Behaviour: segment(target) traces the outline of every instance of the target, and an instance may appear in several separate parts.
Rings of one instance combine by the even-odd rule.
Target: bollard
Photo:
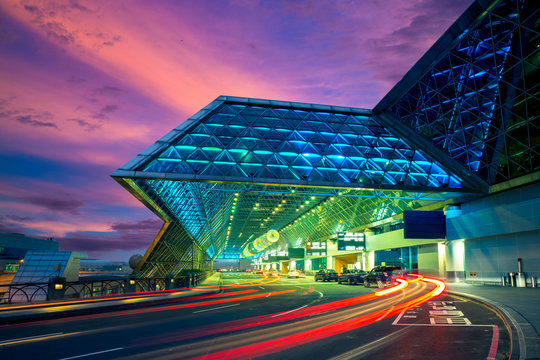
[[[501,275],[501,284],[503,287],[507,286],[506,279],[507,278],[503,275]]]
[[[531,277],[531,286],[534,288],[538,287],[537,286],[537,281],[536,277],[532,276]]]
[[[508,273],[509,284],[511,287],[515,287],[516,285],[516,274],[514,273]]]
[[[526,277],[524,273],[523,273],[520,272],[516,274],[516,286],[519,287],[526,287]]]

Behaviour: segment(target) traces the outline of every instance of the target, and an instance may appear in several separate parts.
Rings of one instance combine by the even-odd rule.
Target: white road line
[[[34,336],[21,338],[13,339],[8,340],[0,341],[0,345],[3,344],[8,343],[25,340],[34,339],[51,336],[64,334],[62,333],[64,332],[56,332],[58,333],[53,333],[41,335]]]
[[[272,318],[284,315],[298,310],[304,308],[308,306],[309,305],[305,305],[303,306],[302,306],[298,308],[282,313],[271,316]]]
[[[259,286],[259,288],[264,290],[265,288],[261,286]]]
[[[268,297],[271,296],[271,293],[267,293],[269,294],[266,296],[264,297]]]
[[[322,292],[318,291],[317,291],[320,295],[321,298],[324,296]]]
[[[399,320],[402,318],[405,312],[401,312],[398,316],[394,321],[392,324],[393,325],[398,325]]]
[[[226,308],[236,306],[241,304],[237,303],[235,304],[227,305],[219,307],[208,309],[201,310],[197,311],[192,312],[194,313],[197,313],[211,311]]]
[[[124,349],[121,347],[118,348],[110,349],[97,352],[89,353],[81,355],[59,359],[60,360],[66,360],[78,358],[90,356],[100,354],[115,351]]]

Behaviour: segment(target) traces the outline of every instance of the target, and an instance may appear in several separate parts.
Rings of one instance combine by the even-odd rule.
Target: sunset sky
[[[144,252],[161,226],[161,221],[111,178],[111,173],[218,96],[226,95],[372,108],[470,4],[472,0],[214,0],[126,1],[94,0],[23,1],[1,0],[0,10],[0,232],[17,232],[38,237],[55,237],[61,249],[87,252],[91,258],[127,261],[130,255]]]

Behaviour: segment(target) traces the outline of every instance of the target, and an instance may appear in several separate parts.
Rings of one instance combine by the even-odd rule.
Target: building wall
[[[500,277],[510,272],[518,272],[517,259],[522,257],[523,265],[523,271],[529,276],[540,276],[540,183],[526,186],[491,195],[477,200],[462,204],[460,212],[452,215],[447,214],[447,237],[450,242],[463,239],[465,244],[464,255],[464,274],[466,280],[484,282],[500,282]]]
[[[465,248],[465,276],[467,280],[475,281],[499,282],[502,275],[506,275],[510,272],[518,272],[518,258],[522,258],[522,270],[528,277],[533,276],[537,277],[540,276],[540,231],[531,231],[522,233],[506,234],[484,238],[467,240]]]
[[[528,186],[507,191],[489,196],[470,202],[461,205],[461,215],[453,217],[447,216],[447,240],[482,238],[498,235],[540,230],[540,184],[534,184]]]
[[[449,241],[446,246],[445,253],[446,278],[450,281],[461,281],[465,279],[464,266],[465,244],[464,240],[456,240],[454,241]]]
[[[423,245],[418,245],[418,269],[419,273],[427,275],[435,276],[439,276],[439,248],[438,244],[427,244]]]

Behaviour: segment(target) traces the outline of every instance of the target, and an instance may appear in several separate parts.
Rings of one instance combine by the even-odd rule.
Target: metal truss
[[[477,2],[457,21],[433,48],[439,50],[436,54],[429,52],[381,102],[374,110],[375,114],[390,111],[398,119],[434,144],[468,169],[471,173],[479,176],[491,185],[536,172],[540,169],[540,84],[538,80],[540,76],[540,25],[538,4],[532,0],[494,1],[483,7]]]

